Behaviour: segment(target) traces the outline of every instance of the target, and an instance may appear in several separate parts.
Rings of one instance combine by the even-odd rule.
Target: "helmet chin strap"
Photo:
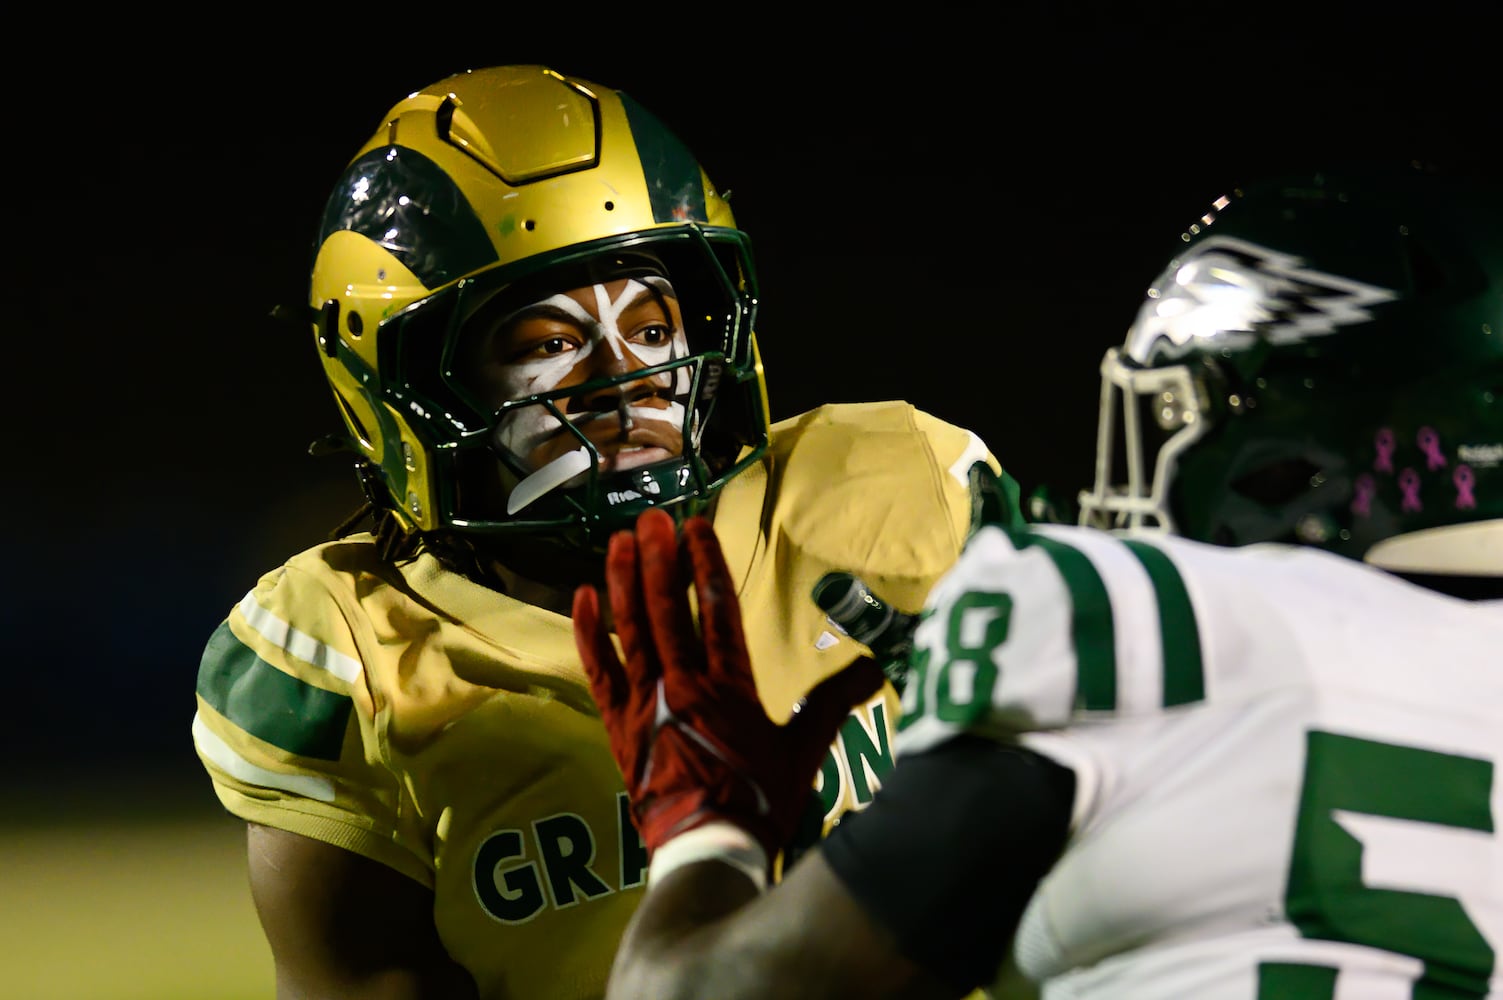
[[[590,468],[595,459],[589,449],[582,447],[560,456],[520,481],[507,498],[507,514],[513,514],[529,505],[545,494]]]

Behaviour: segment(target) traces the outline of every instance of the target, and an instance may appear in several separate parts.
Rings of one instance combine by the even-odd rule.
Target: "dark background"
[[[303,302],[314,224],[341,167],[403,94],[465,68],[532,61],[625,90],[656,112],[694,149],[754,240],[764,298],[758,328],[775,418],[827,401],[904,398],[980,433],[1024,487],[1071,497],[1090,475],[1100,351],[1118,340],[1181,230],[1236,182],[1292,164],[1377,155],[1492,170],[1502,89],[1480,2],[1384,16],[1357,7],[1213,8],[1183,4],[1021,6],[1022,14],[853,10],[849,16],[745,9],[707,20],[705,8],[563,8],[528,19],[434,7],[389,22],[354,8],[322,22],[229,9],[218,23],[90,22],[86,45],[65,18],[13,43],[41,61],[7,69],[7,445],[1,459],[8,563],[5,751],[27,762],[18,779],[64,797],[68,778],[125,787],[178,780],[213,806],[189,736],[197,658],[207,636],[262,572],[325,535],[359,500],[347,463],[306,456],[307,443],[339,425],[308,333],[269,320],[274,304]],[[27,813],[46,797],[21,798],[6,807]]]

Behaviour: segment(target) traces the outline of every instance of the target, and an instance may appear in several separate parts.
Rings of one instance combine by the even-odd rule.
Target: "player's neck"
[[[501,586],[502,591],[516,600],[555,612],[566,617],[571,615],[575,585],[543,582],[525,576],[498,562],[493,562],[489,569]]]

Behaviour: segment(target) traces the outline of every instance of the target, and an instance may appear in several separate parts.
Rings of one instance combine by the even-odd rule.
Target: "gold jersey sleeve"
[[[570,620],[480,586],[425,555],[395,567],[380,561],[372,538],[364,534],[310,548],[264,576],[234,608],[208,641],[199,670],[194,742],[221,801],[232,814],[353,850],[433,887],[437,928],[451,955],[471,972],[484,996],[576,1000],[600,996],[615,948],[644,883],[647,859],[575,651]],[[899,608],[917,609],[935,578],[955,559],[972,525],[967,471],[975,460],[1001,471],[977,437],[902,403],[828,406],[778,424],[768,459],[728,484],[717,503],[715,523],[739,582],[750,647],[768,712],[786,717],[797,697],[864,650],[827,623],[811,597],[814,583],[829,569],[857,573]],[[826,829],[845,812],[869,802],[891,762],[898,699],[890,688],[848,719],[817,781]]]
[[[939,576],[954,563],[973,528],[976,508],[969,469],[980,461],[1001,479],[1012,518],[1020,523],[1016,487],[978,436],[903,402],[826,405],[775,425],[769,461],[732,482],[722,494],[714,521],[732,572],[738,579],[750,653],[764,707],[772,718],[786,720],[797,700],[814,685],[867,650],[831,625],[811,597],[815,585],[826,572],[841,571],[860,575],[880,597],[901,610],[918,611]],[[897,694],[890,685],[848,719],[817,781],[826,806],[825,833],[844,812],[865,807],[891,764],[899,707]]]
[[[365,656],[338,594],[353,594],[353,585],[327,568],[330,557],[373,553],[371,545],[352,541],[312,551],[263,576],[212,635],[201,659],[193,733],[199,756],[211,774],[219,799],[235,815],[313,837],[370,856],[431,886],[432,870],[411,847],[416,840],[400,821],[400,786],[392,773],[376,762],[373,721],[375,698],[364,669]]]

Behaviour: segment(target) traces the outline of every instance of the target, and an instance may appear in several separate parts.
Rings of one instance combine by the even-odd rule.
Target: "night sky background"
[[[4,368],[9,433],[0,463],[7,557],[5,750],[25,761],[17,780],[185,781],[205,809],[214,806],[189,736],[197,658],[208,635],[262,572],[326,534],[360,499],[347,461],[307,457],[308,442],[339,427],[309,333],[270,320],[273,305],[302,302],[320,208],[345,163],[402,95],[452,73],[499,62],[534,62],[625,90],[659,115],[694,149],[752,237],[763,294],[758,333],[775,418],[824,402],[902,398],[980,433],[1022,485],[1072,497],[1090,474],[1101,350],[1118,341],[1181,229],[1238,181],[1301,163],[1382,155],[1494,171],[1502,89],[1480,4],[1427,5],[1423,22],[1342,6],[1026,5],[964,15],[860,8],[815,17],[699,8],[619,8],[610,19],[559,4],[555,15],[471,17],[452,7],[415,9],[395,23],[355,9],[319,22],[228,10],[218,23],[91,22],[87,45],[60,15],[11,47],[39,59],[5,70],[7,281]],[[32,810],[39,799],[10,798],[7,810]]]

